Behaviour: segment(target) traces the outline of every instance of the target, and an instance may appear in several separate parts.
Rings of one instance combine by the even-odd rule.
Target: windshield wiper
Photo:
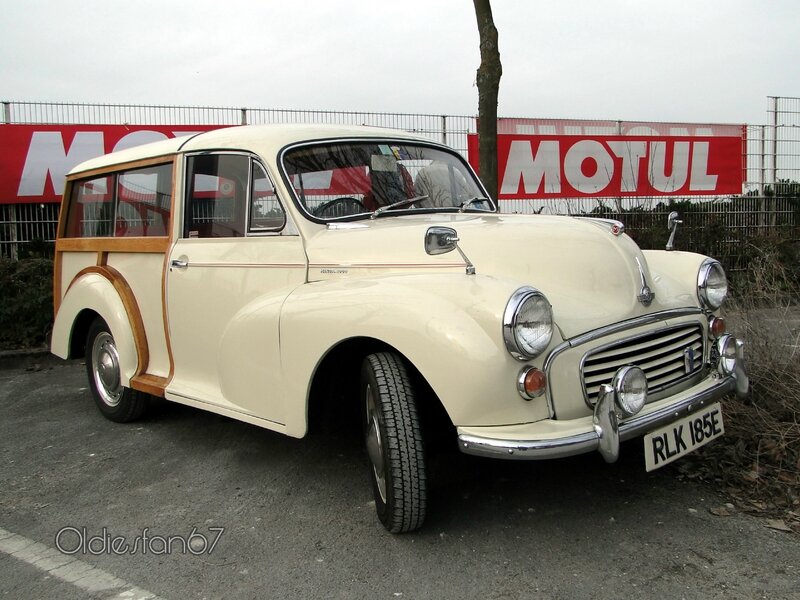
[[[488,198],[479,196],[475,196],[465,201],[460,204],[459,212],[463,213],[469,206],[477,202],[488,202],[489,200]],[[483,210],[485,209],[480,209]]]
[[[421,195],[412,198],[408,198],[379,208],[371,213],[370,218],[374,219],[381,214],[391,209],[415,203],[415,202],[429,198],[428,195]]]

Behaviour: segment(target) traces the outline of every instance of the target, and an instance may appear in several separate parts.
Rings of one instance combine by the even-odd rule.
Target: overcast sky
[[[344,1],[140,0],[3,0],[0,24],[0,100],[165,104],[475,115],[477,108],[476,69],[479,64],[478,37],[473,5],[469,0]],[[529,1],[493,0],[503,71],[498,114],[508,117],[583,118],[765,124],[768,96],[800,96],[800,1],[796,0],[571,0]]]

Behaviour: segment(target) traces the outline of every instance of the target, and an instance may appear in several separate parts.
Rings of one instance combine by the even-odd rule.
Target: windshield
[[[412,143],[376,142],[336,142],[290,149],[283,156],[283,166],[302,207],[312,216],[323,220],[340,219],[357,216],[383,216],[399,211],[438,211],[445,210],[494,211],[494,204],[486,196],[459,155],[440,149]]]

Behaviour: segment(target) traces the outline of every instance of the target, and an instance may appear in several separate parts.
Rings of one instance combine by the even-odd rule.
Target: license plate
[[[689,415],[644,436],[646,471],[651,471],[670,463],[704,445],[714,439],[721,436],[724,432],[721,408],[718,402],[700,411]]]

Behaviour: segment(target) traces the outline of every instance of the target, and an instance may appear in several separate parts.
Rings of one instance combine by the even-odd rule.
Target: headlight
[[[621,368],[616,372],[612,382],[612,385],[616,394],[616,404],[623,417],[629,417],[638,413],[643,407],[646,401],[647,395],[647,380],[645,374],[639,367],[633,366],[626,366]]]
[[[719,356],[718,363],[718,370],[722,376],[727,376],[735,372],[737,359],[736,352],[736,341],[734,337],[730,335],[723,335],[717,342],[716,349]]]
[[[510,354],[518,360],[525,360],[534,358],[547,348],[552,336],[552,308],[543,294],[534,288],[525,287],[517,290],[511,297],[505,309],[503,320],[503,333],[506,346]]]
[[[705,308],[712,310],[718,309],[723,303],[727,297],[728,289],[727,279],[724,271],[721,265],[718,261],[711,259],[706,259],[701,265],[698,275],[698,296],[701,303]]]

